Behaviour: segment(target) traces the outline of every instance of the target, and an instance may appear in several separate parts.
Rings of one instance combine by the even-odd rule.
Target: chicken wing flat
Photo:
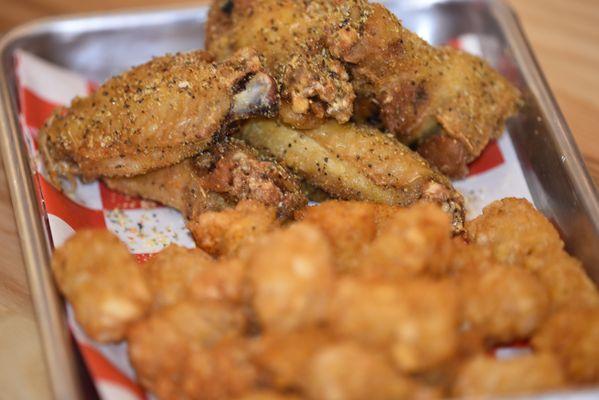
[[[516,111],[520,93],[509,82],[482,60],[464,52],[447,47],[435,48],[402,26],[398,19],[382,5],[367,4],[367,17],[358,31],[346,31],[331,39],[336,43],[332,53],[348,63],[354,87],[360,103],[372,103],[372,108],[379,110],[379,116],[387,130],[396,134],[402,142],[416,146],[421,154],[444,173],[454,177],[462,177],[467,171],[466,164],[477,158],[491,139],[499,136],[502,132],[505,120]]]
[[[345,124],[341,125],[331,121],[311,130],[295,130],[273,120],[251,120],[241,128],[240,136],[251,145],[270,155],[311,183],[338,198],[349,200],[364,200],[388,204],[407,206],[419,200],[425,200],[441,204],[446,212],[452,215],[455,230],[460,230],[463,223],[463,198],[451,185],[449,180],[431,168],[427,162],[415,153],[392,137],[365,125]]]
[[[280,114],[282,120],[298,128],[313,127],[325,118],[333,118],[342,123],[348,121],[353,111],[354,92],[347,73],[341,61],[331,56],[324,39],[335,31],[345,21],[360,17],[351,15],[354,0],[345,2],[321,1],[270,0],[262,1],[219,0],[215,1],[209,15],[206,31],[206,48],[220,59],[228,57],[241,47],[250,46],[265,56],[265,66],[280,84],[282,100]]]
[[[380,119],[383,126],[405,143],[416,146],[424,156],[446,174],[460,178],[467,172],[466,164],[476,158],[491,139],[500,136],[506,118],[515,112],[519,94],[511,84],[482,60],[457,50],[433,47],[402,26],[396,17],[383,6],[363,0],[340,1],[332,0],[301,1],[285,0],[222,0],[215,3],[210,13],[207,31],[207,48],[221,58],[228,56],[236,49],[252,44],[265,56],[267,68],[280,83],[283,97],[280,119],[296,127],[314,126],[314,118],[333,117],[340,122],[346,122],[355,97],[356,119]]]
[[[79,174],[85,181],[101,176],[132,176],[177,163],[202,151],[228,122],[257,114],[269,114],[275,110],[277,102],[276,86],[273,80],[263,72],[259,57],[249,50],[243,49],[221,63],[214,63],[207,52],[198,51],[160,57],[110,79],[89,97],[75,99],[69,108],[56,111],[40,131],[40,149],[53,184],[60,188],[59,176],[71,177]]]
[[[290,216],[294,211],[307,203],[297,178],[275,162],[261,159],[255,150],[239,140],[229,139],[215,144],[207,151],[192,159],[188,159],[178,164],[142,175],[128,178],[115,178],[105,179],[106,184],[111,188],[124,193],[157,201],[177,209],[190,219],[205,211],[220,210],[234,206],[238,201],[251,199],[276,208],[279,216],[284,217]]]

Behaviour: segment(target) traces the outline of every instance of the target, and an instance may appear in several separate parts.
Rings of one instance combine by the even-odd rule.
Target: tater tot
[[[360,260],[356,255],[360,254],[367,245],[374,239],[377,232],[376,217],[377,205],[371,203],[344,201],[328,201],[319,205],[305,208],[296,214],[299,219],[315,225],[323,232],[331,244],[336,264],[342,271],[352,270],[359,266]]]
[[[173,304],[181,300],[187,296],[187,288],[192,279],[200,272],[208,268],[212,267],[215,262],[207,253],[200,249],[188,249],[175,245],[171,245],[148,261],[143,267],[147,281],[153,296],[153,307],[158,308]]]
[[[401,210],[389,216],[388,220],[382,222],[377,236],[366,249],[360,260],[362,265],[361,269],[364,275],[380,278],[393,278],[424,274],[441,275],[447,270],[452,253],[451,226],[449,217],[436,205],[425,203],[421,203],[406,209]]]
[[[494,267],[484,272],[465,278],[460,286],[463,299],[464,317],[466,322],[482,332],[486,339],[493,342],[506,343],[529,337],[542,322],[549,312],[549,297],[546,289],[535,277],[531,272],[514,267]]]
[[[485,245],[490,247],[496,260],[503,264],[512,265],[522,265],[526,258],[533,255],[542,255],[548,251],[563,249],[564,245],[555,228],[544,215],[539,212],[527,201],[523,199],[507,198],[492,203],[484,209],[482,215],[467,224],[466,228],[472,241],[480,245]]]
[[[151,391],[162,399],[171,399],[184,398],[184,383],[187,375],[191,371],[188,365],[190,357],[195,352],[206,351],[224,339],[236,337],[241,334],[245,326],[244,314],[238,309],[227,305],[212,303],[204,303],[186,300],[158,310],[145,319],[134,323],[128,332],[129,356],[138,378],[143,387]]]
[[[77,320],[89,337],[101,342],[112,342],[122,340],[128,325],[144,316],[152,301],[150,291],[139,266],[124,244],[115,236],[106,230],[86,230],[77,233],[57,249],[52,260],[52,267],[55,279],[61,291],[72,305]]]
[[[467,361],[459,371],[452,391],[455,396],[473,397],[484,396],[502,396],[522,394],[529,394],[554,390],[564,386],[564,377],[558,361],[552,354],[537,354],[535,355],[526,355],[503,360],[484,355],[477,356]]]
[[[541,351],[551,352],[556,355],[564,367],[568,379],[572,382],[582,384],[599,383],[599,308],[590,308],[588,309],[565,309],[551,316],[544,324],[533,340],[533,346]]]
[[[243,246],[252,242],[257,238],[279,226],[275,207],[269,207],[259,202],[251,200],[240,201],[235,208],[217,212],[206,212],[194,217],[188,223],[188,227],[193,235],[198,247],[214,256],[235,256]]]
[[[346,278],[339,283],[334,295],[330,311],[331,328],[340,335],[353,338],[366,344],[387,348],[396,364],[402,370],[408,372],[419,372],[437,365],[451,358],[457,349],[459,316],[458,297],[455,288],[448,282],[437,282],[425,280],[411,280],[400,284],[386,283],[373,283],[350,278]]]
[[[410,399],[414,398],[415,385],[408,379],[395,371],[390,361],[378,352],[355,343],[342,341],[322,348],[313,356],[308,366],[304,387],[308,398],[315,400],[393,400]]]
[[[325,318],[328,300],[333,287],[334,275],[332,256],[327,240],[317,227],[304,223],[297,223],[288,228],[267,236],[248,254],[249,280],[253,294],[252,304],[259,319],[265,328],[277,331],[289,331],[318,323]]]

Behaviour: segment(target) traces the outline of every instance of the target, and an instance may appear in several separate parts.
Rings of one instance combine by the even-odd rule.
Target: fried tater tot
[[[189,292],[191,297],[198,301],[222,301],[240,304],[249,297],[247,287],[245,284],[246,272],[246,264],[237,259],[223,259],[213,264],[211,268],[207,268],[199,272],[189,284]]]
[[[229,256],[236,255],[240,248],[279,226],[276,215],[276,208],[267,206],[256,201],[248,200],[239,202],[235,208],[219,212],[206,212],[194,217],[189,221],[188,226],[198,246],[205,251],[214,256]]]
[[[361,261],[355,256],[360,254],[364,249],[376,236],[377,228],[375,215],[379,206],[373,203],[331,200],[312,207],[306,207],[295,214],[297,218],[315,225],[323,232],[331,244],[336,264],[341,271],[356,269]]]
[[[100,342],[114,342],[122,340],[128,325],[144,316],[151,303],[151,293],[139,267],[125,245],[115,236],[106,230],[85,230],[77,233],[55,251],[52,261],[52,268],[56,282],[60,290],[72,305],[77,320],[89,337]]]
[[[532,341],[534,347],[542,351],[549,351],[556,355],[564,367],[568,380],[575,383],[599,383],[599,308],[571,310],[565,309],[551,316],[544,324]]]
[[[527,257],[535,255],[542,255],[551,250],[562,250],[564,245],[553,225],[525,199],[506,198],[492,203],[483,209],[483,214],[469,223],[466,228],[472,242],[490,247],[496,260],[502,264],[511,265],[522,265]]]
[[[380,353],[355,343],[342,341],[322,348],[314,355],[308,366],[306,378],[304,384],[306,393],[310,399],[319,400],[389,400],[410,399],[414,398],[415,386],[412,381],[396,372],[391,363]]]
[[[266,333],[259,340],[256,346],[254,361],[263,372],[270,385],[280,390],[300,389],[303,381],[308,363],[313,355],[322,347],[333,342],[333,336],[325,329],[309,328],[285,334],[275,333]]]
[[[135,323],[128,332],[129,356],[138,378],[143,387],[149,390],[162,399],[172,399],[185,398],[184,383],[188,374],[194,371],[188,367],[189,358],[196,352],[206,351],[222,340],[240,335],[245,327],[244,314],[238,309],[227,305],[215,303],[202,303],[190,300],[185,300],[176,304],[162,308],[145,319]]]
[[[289,394],[285,394],[279,393],[275,391],[265,390],[258,391],[254,391],[235,398],[234,400],[301,400],[302,398],[298,396]]]
[[[212,267],[215,262],[209,255],[200,249],[188,249],[175,245],[171,245],[148,261],[144,266],[144,272],[152,294],[153,300],[153,307],[158,308],[173,304],[181,300],[187,296],[187,287],[194,277],[200,272],[208,268]]]
[[[315,227],[306,223],[297,223],[288,228],[264,237],[248,256],[249,280],[253,293],[252,303],[260,321],[266,329],[285,332],[320,322],[326,317],[327,303],[333,287],[334,274],[331,251],[325,236]]]
[[[366,344],[387,347],[390,351],[394,361],[403,372],[420,372],[444,362],[454,355],[458,346],[458,335],[459,313],[457,292],[450,282],[437,282],[426,280],[411,280],[400,284],[367,282],[352,278],[345,278],[337,286],[330,309],[330,322],[332,330],[342,336],[353,338]]]
[[[596,286],[586,273],[580,261],[570,256],[566,253],[562,251],[555,251],[546,254],[540,257],[529,257],[526,263],[526,267],[535,273],[538,278],[548,290],[553,308],[558,309],[562,308],[599,307],[599,293]]]
[[[486,271],[464,279],[460,286],[463,298],[463,309],[465,321],[476,329],[480,330],[486,339],[494,343],[508,343],[529,337],[538,327],[547,315],[550,307],[548,292],[532,273],[515,267],[496,267]]]
[[[448,267],[452,253],[451,230],[451,225],[449,217],[438,206],[427,203],[419,203],[407,209],[399,210],[382,223],[379,234],[366,249],[361,257],[362,271],[366,276],[374,276],[378,278],[393,278],[409,276],[425,273],[436,275],[442,275]]]
[[[502,396],[520,394],[530,394],[558,389],[564,385],[564,377],[558,361],[552,354],[535,354],[502,360],[483,355],[476,356],[465,363],[459,372],[453,390],[455,396],[473,397],[482,396]]]
[[[214,400],[229,399],[241,395],[256,386],[258,375],[258,371],[251,361],[249,349],[245,339],[234,338],[220,342],[213,348],[206,351],[197,351],[192,353],[187,364],[188,371],[182,385],[187,399],[204,400]]]

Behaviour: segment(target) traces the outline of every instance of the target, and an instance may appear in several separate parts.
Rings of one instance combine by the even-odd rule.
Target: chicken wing
[[[279,217],[287,217],[307,203],[307,199],[303,195],[299,180],[275,162],[260,158],[256,151],[239,140],[229,139],[213,145],[209,150],[194,158],[186,160],[176,165],[151,172],[144,175],[127,178],[110,178],[104,180],[110,188],[127,194],[157,201],[179,210],[187,217],[191,219],[205,211],[220,210],[234,206],[238,201],[251,199],[276,208]]]
[[[56,111],[40,131],[40,148],[47,170],[54,185],[61,187],[60,176],[71,177],[79,174],[85,181],[101,176],[132,176],[177,163],[198,153],[208,146],[215,134],[223,129],[228,122],[259,114],[270,114],[276,109],[277,101],[276,85],[272,79],[264,73],[258,56],[250,50],[242,49],[229,59],[217,64],[207,52],[199,51],[162,56],[110,79],[89,97],[75,99],[69,108]]]
[[[215,1],[210,12],[206,29],[206,48],[220,59],[228,57],[241,47],[250,46],[265,56],[265,66],[270,74],[280,83],[281,99],[280,117],[285,122],[299,128],[313,127],[326,118],[333,118],[342,123],[348,121],[352,114],[354,94],[349,75],[341,61],[331,56],[324,39],[338,29],[340,25],[359,17],[352,15],[354,0],[345,2],[325,1],[265,0],[221,0]]]
[[[287,0],[222,0],[216,2],[210,12],[207,30],[207,48],[222,59],[241,47],[253,44],[265,55],[267,68],[281,84],[283,98],[280,119],[293,126],[303,128],[313,126],[322,117],[334,117],[340,122],[346,122],[355,97],[355,114],[358,119],[382,119],[382,125],[405,143],[416,146],[423,155],[444,173],[458,177],[467,173],[466,164],[476,158],[491,139],[500,135],[506,119],[515,112],[520,94],[511,84],[482,60],[453,49],[433,47],[402,26],[398,19],[383,6],[363,0],[340,1],[322,0],[306,2]]]
[[[477,158],[491,139],[499,136],[502,132],[505,120],[515,113],[519,99],[519,91],[481,59],[448,47],[435,48],[402,26],[398,19],[381,4],[364,4],[367,16],[358,28],[343,28],[329,39],[332,53],[348,64],[355,92],[360,103],[370,103],[373,109],[378,109],[383,125],[403,142],[417,147],[420,153],[444,173],[453,177],[461,177],[467,173],[467,163]]]
[[[425,160],[393,138],[365,125],[356,125],[350,124],[340,125],[334,122],[328,122],[315,129],[301,131],[290,128],[274,120],[251,120],[241,128],[240,136],[251,145],[270,155],[305,179],[310,183],[341,199],[354,200],[364,200],[387,204],[408,205],[420,200],[425,200],[441,204],[444,210],[452,216],[454,228],[457,232],[463,228],[463,198],[451,185],[448,179],[433,170]]]

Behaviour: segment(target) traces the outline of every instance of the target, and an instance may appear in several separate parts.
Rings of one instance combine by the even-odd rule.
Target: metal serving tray
[[[0,43],[0,106],[1,148],[31,290],[42,337],[47,365],[54,394],[57,399],[81,398],[86,390],[64,320],[64,307],[54,287],[49,270],[50,243],[43,215],[38,205],[27,154],[18,120],[19,114],[13,55],[21,49],[100,81],[131,66],[163,53],[193,49],[203,46],[203,29],[207,6],[98,14],[43,20],[22,26],[7,34]],[[433,43],[438,44],[468,33],[494,38],[493,42],[507,58],[514,82],[521,88],[527,104],[518,117],[510,122],[508,129],[520,160],[535,203],[559,228],[570,252],[582,259],[595,282],[599,282],[599,204],[596,190],[574,143],[572,136],[539,68],[516,17],[501,0],[398,0],[385,2],[403,21],[406,26]]]

